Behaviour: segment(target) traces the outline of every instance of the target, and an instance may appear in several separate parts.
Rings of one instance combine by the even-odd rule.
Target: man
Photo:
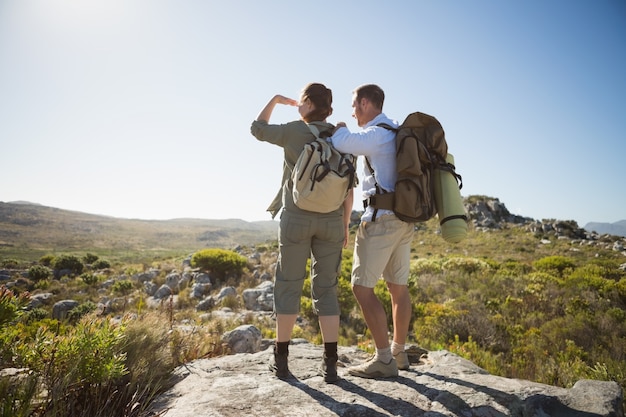
[[[347,369],[351,375],[368,378],[394,377],[398,375],[398,369],[409,369],[409,361],[404,349],[411,316],[411,302],[407,286],[410,258],[410,248],[413,236],[414,225],[398,219],[391,210],[377,209],[370,204],[373,195],[394,191],[396,178],[395,145],[395,132],[376,125],[383,123],[397,128],[398,124],[383,113],[384,91],[376,85],[369,84],[358,87],[353,94],[353,115],[362,131],[352,134],[343,123],[339,123],[332,137],[332,143],[340,151],[364,156],[366,160],[362,182],[365,210],[356,236],[352,276],[352,288],[373,338],[376,348],[376,354],[369,362]],[[387,317],[383,305],[374,292],[374,287],[382,275],[385,280],[391,296],[393,328],[393,339],[390,346],[388,335]]]

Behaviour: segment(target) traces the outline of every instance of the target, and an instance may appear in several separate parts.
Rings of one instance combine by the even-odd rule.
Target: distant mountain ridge
[[[252,245],[277,237],[278,222],[272,221],[249,222],[238,219],[214,220],[196,219],[147,220],[117,218],[49,207],[27,202],[0,202],[0,249],[21,248],[19,249],[65,251],[90,249],[139,251],[161,249],[181,251],[193,251],[208,247],[233,247],[237,245]]]
[[[234,247],[238,245],[253,245],[267,241],[275,241],[277,237],[278,222],[272,220],[252,222],[236,219],[217,220],[197,219],[146,220],[136,219],[125,219],[60,209],[25,201],[0,202],[0,254],[10,255],[12,251],[63,251],[90,250],[117,251],[121,250],[136,251],[193,251],[208,247]],[[498,227],[502,223],[530,224],[538,222],[532,219],[511,215],[503,204],[496,198],[476,196],[479,198],[466,198],[465,204],[475,228]],[[567,227],[578,230],[574,233],[581,236],[586,232],[626,237],[626,219],[615,223],[588,223],[583,229],[574,224]],[[352,223],[358,223],[359,213],[353,212]]]
[[[607,234],[626,237],[626,220],[622,220],[612,223],[590,222],[583,227],[589,231],[593,231],[600,234]]]

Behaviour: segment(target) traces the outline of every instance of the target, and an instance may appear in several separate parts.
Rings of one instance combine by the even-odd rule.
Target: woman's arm
[[[296,100],[288,98],[284,96],[280,95],[275,95],[260,112],[256,119],[258,121],[262,121],[269,122],[271,115],[276,104],[281,104],[295,106],[299,105]]]

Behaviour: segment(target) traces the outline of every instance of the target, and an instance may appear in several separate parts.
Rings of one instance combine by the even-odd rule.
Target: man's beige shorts
[[[408,280],[410,264],[410,252],[414,229],[414,224],[401,221],[394,214],[381,216],[373,222],[361,222],[356,236],[352,277],[351,281],[353,285],[358,285],[373,288],[381,277],[388,282],[400,285],[406,285]]]

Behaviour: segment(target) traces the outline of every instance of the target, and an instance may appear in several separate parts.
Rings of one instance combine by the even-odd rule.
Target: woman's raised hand
[[[278,104],[297,106],[298,104],[297,100],[292,99],[281,95],[277,95],[274,97],[274,101]]]

